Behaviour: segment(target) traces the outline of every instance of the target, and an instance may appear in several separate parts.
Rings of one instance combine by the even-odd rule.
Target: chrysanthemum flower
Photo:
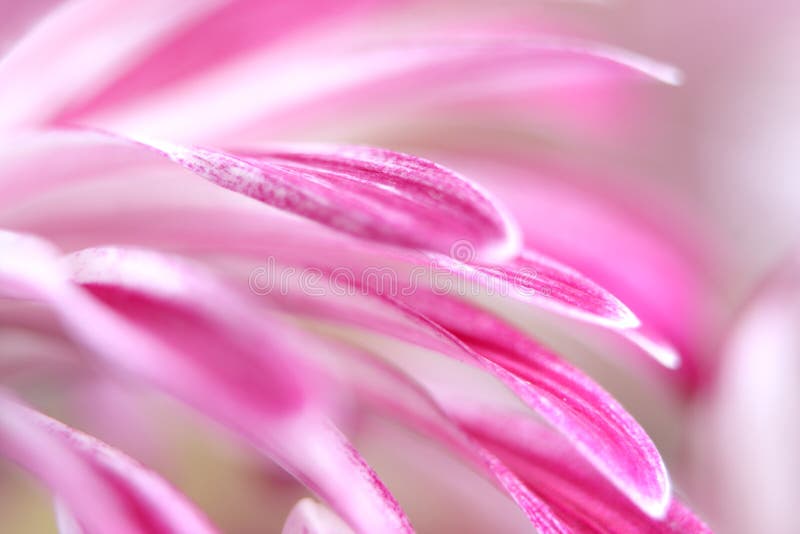
[[[70,0],[24,11],[0,25],[0,297],[0,332],[5,359],[0,364],[0,453],[49,488],[61,533],[201,533],[236,529],[182,494],[198,492],[251,517],[235,501],[250,493],[241,486],[233,498],[215,490],[219,469],[188,459],[197,484],[180,480],[165,451],[186,446],[167,425],[194,412],[192,439],[232,442],[259,455],[251,470],[298,503],[290,512],[283,506],[284,532],[411,533],[413,525],[441,531],[480,516],[490,525],[462,525],[477,531],[600,532],[705,532],[709,530],[680,499],[657,447],[633,415],[573,361],[600,352],[681,398],[698,385],[695,266],[682,255],[682,236],[668,237],[616,205],[607,191],[594,195],[569,178],[560,183],[539,179],[555,169],[532,151],[513,154],[484,131],[467,124],[491,115],[564,127],[584,119],[607,132],[630,84],[678,84],[676,69],[615,48],[534,31],[518,20],[482,20],[470,12],[423,27],[406,22],[403,2],[140,1]],[[408,477],[385,457],[402,458],[424,477],[408,486]],[[406,133],[384,146],[371,141],[397,123]],[[276,465],[305,488],[306,496],[277,472]],[[438,502],[430,486],[438,483],[448,498]],[[514,143],[532,143],[529,132]]]

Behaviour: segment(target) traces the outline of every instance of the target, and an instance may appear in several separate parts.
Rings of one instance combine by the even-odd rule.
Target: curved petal
[[[339,379],[346,382],[371,405],[376,406],[407,423],[412,427],[437,439],[462,456],[518,504],[536,530],[543,534],[569,532],[561,520],[541,499],[538,495],[529,489],[493,454],[467,435],[440,405],[436,396],[401,371],[371,355],[348,346],[340,352],[340,356],[346,359],[346,368]]]
[[[444,30],[440,36],[408,37],[397,43],[375,38],[354,43],[343,49],[326,42],[276,54],[258,54],[244,57],[155,94],[125,105],[96,110],[81,117],[73,117],[78,123],[141,135],[157,136],[196,142],[273,139],[278,132],[296,131],[320,121],[347,117],[349,122],[358,117],[387,111],[407,112],[412,104],[445,102],[457,95],[496,91],[502,80],[511,80],[519,86],[533,89],[599,77],[637,77],[677,83],[681,77],[675,69],[615,48],[572,40],[552,38],[509,37],[500,33],[478,36]],[[500,83],[486,83],[498,79]]]
[[[463,301],[420,287],[399,296],[391,296],[368,286],[361,288],[366,298],[325,298],[308,291],[283,292],[267,295],[293,313],[307,314],[338,323],[349,324],[416,344],[478,367],[498,379],[521,400],[564,434],[583,456],[641,509],[654,517],[663,517],[669,503],[670,485],[665,466],[655,446],[641,427],[608,393],[581,372],[491,314]],[[338,283],[348,283],[343,277]],[[336,295],[331,289],[327,296]]]
[[[78,278],[86,290],[71,284],[57,267],[54,253],[38,239],[18,234],[0,233],[0,280],[3,293],[40,299],[50,305],[63,321],[65,329],[97,356],[100,364],[166,391],[241,434],[323,498],[358,531],[409,532],[411,527],[394,499],[344,437],[325,418],[315,397],[318,387],[304,363],[303,351],[319,350],[312,340],[273,319],[259,316],[197,269],[152,253],[114,249],[88,251],[70,258]],[[345,494],[340,491],[342,483],[349,489]]]
[[[282,534],[352,534],[353,531],[334,514],[322,505],[310,499],[306,498],[299,501],[292,509],[282,529]]]
[[[675,368],[682,361],[670,343],[640,324],[638,318],[611,293],[573,269],[528,249],[513,257],[520,236],[501,208],[488,195],[457,175],[426,160],[374,148],[315,146],[275,148],[256,157],[164,146],[171,156],[214,182],[292,213],[310,217],[333,229],[373,239],[385,245],[419,246],[440,253],[427,256],[343,242],[326,234],[306,230],[287,220],[270,220],[269,213],[259,214],[246,204],[237,204],[235,210],[227,207],[229,197],[209,198],[206,206],[192,207],[183,192],[195,190],[183,175],[175,178],[183,186],[170,193],[161,174],[146,186],[163,188],[164,202],[176,210],[157,217],[148,199],[146,218],[133,210],[146,191],[140,174],[134,174],[129,187],[119,187],[125,201],[115,196],[102,197],[101,214],[70,196],[70,204],[81,205],[80,211],[68,211],[68,220],[58,220],[59,209],[64,209],[57,201],[31,207],[27,229],[51,235],[79,225],[81,238],[90,238],[103,232],[94,242],[125,238],[148,244],[154,239],[173,247],[270,254],[286,248],[286,232],[298,239],[293,257],[303,262],[336,253],[337,257],[329,266],[383,266],[386,257],[469,280],[502,296],[521,300],[575,319],[614,330],[666,367]],[[87,131],[68,131],[46,136],[34,136],[16,152],[8,151],[1,160],[7,176],[24,173],[30,177],[25,181],[0,181],[0,190],[9,203],[62,184],[96,178],[104,167],[110,173],[136,171],[138,165],[159,165],[158,158],[121,139]],[[111,202],[125,203],[110,213],[106,207]],[[46,226],[37,225],[36,219],[55,219]],[[337,249],[347,245],[350,255],[338,253]],[[280,224],[284,233],[276,233],[271,227]],[[83,195],[92,198],[99,194],[94,190]],[[51,164],[63,160],[64,170]],[[99,225],[97,217],[111,218]],[[157,225],[157,231],[147,230],[149,224]],[[81,153],[79,161],[69,154]]]
[[[338,147],[309,149],[295,152],[269,152],[255,156],[230,154],[221,151],[181,147],[161,142],[145,141],[151,146],[185,167],[217,184],[283,210],[312,219],[332,228],[374,241],[447,252],[457,240],[470,240],[480,257],[492,260],[503,259],[514,253],[519,245],[519,238],[515,227],[488,195],[460,176],[427,160],[382,149],[363,147]]]
[[[800,402],[800,256],[796,251],[794,256],[766,279],[748,301],[734,324],[722,353],[716,381],[695,425],[697,431],[694,436],[697,466],[702,466],[704,476],[696,480],[699,494],[704,495],[721,531],[741,534],[754,531],[789,532],[796,528],[796,507],[800,494],[800,462],[797,452],[800,447],[800,424],[798,417]]]
[[[480,309],[455,300],[445,301],[417,291],[408,304],[416,311],[447,330],[472,351],[510,373],[514,379],[504,377],[498,370],[488,366],[528,403],[575,445],[579,453],[645,512],[654,517],[661,517],[667,508],[671,489],[666,468],[654,444],[633,417],[602,388],[581,372],[513,328]]]
[[[475,249],[479,258],[489,261],[508,258],[519,247],[519,237],[515,227],[499,205],[484,191],[456,173],[423,159],[382,149],[362,147],[308,147],[304,149],[267,152],[259,155],[237,154],[210,149],[185,147],[157,141],[142,141],[143,146],[128,139],[96,132],[76,131],[60,135],[34,136],[24,148],[9,149],[1,160],[8,173],[31,173],[32,179],[24,183],[11,180],[0,181],[0,187],[18,198],[53,187],[92,179],[99,172],[135,168],[137,164],[156,164],[151,153],[155,151],[215,184],[244,195],[288,213],[313,220],[329,228],[365,239],[396,246],[413,247],[447,253],[455,241],[468,240]],[[65,151],[68,146],[72,151],[89,152],[78,162],[73,152]],[[47,166],[41,163],[48,155],[56,157]],[[57,161],[65,161],[66,170],[53,165]]]
[[[197,18],[177,28],[164,39],[158,41],[153,49],[135,58],[135,64],[128,65],[124,73],[108,83],[89,88],[92,98],[83,98],[62,110],[53,120],[57,122],[72,122],[94,109],[120,105],[219,66],[239,56],[258,50],[266,52],[288,39],[311,39],[328,28],[325,23],[335,19],[339,22],[348,15],[359,14],[382,3],[374,0],[350,0],[331,3],[324,0],[307,0],[303,2],[265,2],[261,0],[233,0],[215,5],[213,9],[204,10]]]
[[[588,465],[561,436],[546,428],[516,414],[489,410],[482,406],[462,406],[457,409],[459,420],[471,435],[505,462],[532,488],[539,492],[549,505],[576,531],[597,532],[612,534],[637,534],[642,532],[663,533],[711,533],[710,529],[676,498],[669,496],[663,518],[654,518],[643,513]]]
[[[671,376],[690,389],[699,385],[701,366],[698,356],[706,341],[708,329],[706,303],[703,292],[704,278],[707,274],[704,253],[711,245],[701,225],[689,215],[669,208],[676,204],[664,191],[614,190],[608,184],[610,179],[592,174],[582,175],[569,167],[548,165],[521,154],[477,147],[468,151],[460,148],[453,152],[436,151],[433,157],[471,176],[497,196],[509,210],[521,228],[525,248],[557,259],[582,273],[615,295],[634,312],[643,325],[623,332],[627,339],[668,367],[679,367]]]
[[[47,484],[69,510],[73,532],[85,534],[102,534],[112,525],[115,532],[132,534],[142,532],[191,532],[201,534],[209,534],[218,532],[195,507],[164,480],[121,453],[98,441],[37,412],[14,399],[6,393],[0,391],[0,455],[9,458]],[[62,517],[59,522],[65,526],[68,522]]]
[[[86,92],[101,80],[108,80],[120,74],[128,63],[139,54],[144,53],[166,34],[200,15],[219,2],[215,0],[202,0],[186,3],[165,4],[156,0],[145,0],[134,3],[112,0],[77,0],[63,3],[49,13],[24,36],[0,62],[0,100],[5,104],[0,111],[0,129],[40,124],[62,109],[64,105],[86,96]],[[54,53],[58,53],[58,61],[53,61]]]

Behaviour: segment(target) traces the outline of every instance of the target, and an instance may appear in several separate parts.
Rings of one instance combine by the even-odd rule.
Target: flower
[[[677,496],[661,453],[640,423],[589,374],[564,357],[604,351],[685,402],[706,383],[696,325],[701,269],[686,251],[696,245],[692,236],[650,228],[647,217],[621,209],[611,189],[592,193],[578,171],[543,159],[528,132],[517,133],[508,124],[540,115],[568,132],[575,114],[611,136],[615,125],[608,115],[626,106],[625,91],[634,84],[678,84],[679,71],[626,51],[531,28],[515,20],[482,20],[480,9],[424,28],[403,24],[404,7],[391,2],[185,2],[69,0],[5,28],[0,43],[11,41],[0,64],[0,203],[0,294],[5,298],[0,313],[13,359],[1,369],[8,385],[0,397],[0,452],[52,489],[61,532],[198,532],[216,532],[211,520],[175,487],[128,456],[157,464],[166,440],[151,425],[141,392],[156,391],[202,415],[203,436],[214,423],[302,483],[316,499],[302,498],[287,516],[283,532],[410,532],[417,519],[404,505],[430,510],[430,503],[393,497],[392,469],[373,469],[360,450],[370,434],[420,465],[419,469],[452,485],[467,475],[414,448],[431,442],[478,473],[518,509],[519,524],[492,509],[498,493],[473,477],[464,487],[480,496],[481,510],[497,531],[525,528],[546,532],[708,532],[708,528]],[[413,444],[402,448],[369,426],[391,420],[416,432]],[[507,121],[509,142],[484,138],[490,129],[467,124],[493,114]],[[83,426],[95,429],[126,454],[46,415],[60,410]],[[41,391],[56,375],[61,408],[47,411]],[[381,148],[377,131],[423,154]],[[397,123],[412,133],[410,142],[386,134]],[[126,427],[126,415],[145,427],[146,438]],[[127,393],[108,398],[101,392],[109,382]],[[461,510],[442,509],[457,524]]]

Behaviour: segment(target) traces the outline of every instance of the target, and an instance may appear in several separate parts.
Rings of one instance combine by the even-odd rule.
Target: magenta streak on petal
[[[506,262],[496,264],[464,263],[450,257],[430,256],[438,266],[449,269],[490,288],[509,289],[508,296],[520,300],[533,303],[544,308],[575,319],[617,330],[626,331],[640,325],[639,320],[626,306],[610,293],[583,275],[564,265],[529,250],[524,250],[517,257]]]
[[[420,431],[437,439],[460,454],[517,503],[533,525],[543,534],[569,532],[557,516],[531,491],[494,455],[466,434],[445,412],[437,402],[436,398],[409,376],[374,356],[352,348],[345,348],[339,352],[346,360],[347,366],[341,379],[345,381],[370,403],[401,419]]]
[[[300,295],[273,296],[292,312],[313,315],[329,320],[348,323],[413,343],[477,366],[497,378],[525,403],[566,436],[582,456],[624,493],[634,504],[653,517],[663,517],[669,503],[670,485],[665,466],[655,446],[640,426],[611,396],[584,374],[487,312],[453,298],[437,294],[420,287],[410,295],[399,298],[378,293],[371,302],[354,305],[353,300],[326,303],[325,299]]]
[[[540,495],[570,528],[580,532],[605,532],[611,534],[668,533],[710,533],[709,529],[681,502],[673,498],[664,519],[655,519],[646,515],[592,468],[562,436],[521,414],[474,402],[465,402],[463,397],[451,398],[447,390],[429,385],[425,388],[403,373],[389,365],[357,350],[343,351],[348,357],[346,378],[357,391],[371,402],[414,427],[441,440],[458,450],[468,458],[493,458],[488,474],[495,468],[510,469],[514,481],[519,475],[535,494],[524,488],[527,495]]]
[[[457,280],[464,279],[489,288],[513,288],[502,294],[569,317],[613,330],[643,349],[644,353],[669,368],[680,365],[680,358],[670,344],[642,326],[632,329],[639,321],[627,307],[607,291],[579,273],[551,259],[526,251],[510,263],[516,268],[464,264],[449,256],[439,254],[426,256],[347,239],[343,236],[312,229],[286,220],[276,221],[272,213],[224,207],[193,207],[177,206],[171,210],[149,209],[96,214],[92,213],[70,214],[69,218],[40,225],[34,224],[23,227],[28,231],[60,236],[76,247],[105,241],[110,234],[114,239],[180,250],[188,253],[223,252],[263,259],[270,256],[297,266],[330,269],[341,267],[351,269],[356,275],[367,268],[385,265],[387,261],[397,261],[404,265],[394,266],[401,280],[406,278],[409,270],[422,268],[448,272]],[[290,230],[293,238],[286,240],[286,234]],[[275,229],[276,223],[281,225],[280,233]]]
[[[140,152],[142,163],[153,164],[153,152],[160,154],[217,185],[249,197],[288,213],[309,219],[333,229],[365,239],[392,245],[447,253],[456,241],[468,241],[475,250],[478,258],[488,261],[504,260],[516,253],[520,238],[516,227],[490,195],[460,175],[424,159],[377,148],[355,147],[317,147],[263,154],[258,156],[234,154],[216,150],[184,147],[164,142],[135,142],[130,139],[97,132],[78,131],[39,145],[34,142],[31,148],[20,157],[12,153],[5,164],[19,174],[28,168],[37,169],[37,178],[28,184],[0,183],[0,188],[7,188],[11,194],[28,196],[55,182],[64,185],[90,179],[97,171],[97,162],[108,159],[113,170],[135,165],[130,159]],[[59,148],[59,140],[67,145],[96,146],[99,153],[87,156],[85,173],[78,164],[70,163],[70,173],[51,166],[41,170],[41,161],[31,157],[40,151],[55,154],[60,160],[69,158]]]
[[[432,163],[379,149],[315,147],[269,151],[274,180],[268,182],[258,167],[251,166],[247,157],[220,155],[222,166],[233,164],[227,172],[232,181],[237,173],[254,177],[253,194],[265,194],[274,205],[320,218],[325,217],[331,228],[354,232],[354,225],[371,236],[383,230],[384,244],[408,243],[410,239],[426,240],[427,247],[450,248],[456,235],[467,236],[470,247],[496,240],[490,256],[512,251],[517,239],[516,229],[509,223],[503,209],[459,177]],[[526,250],[520,256],[503,266],[467,265],[445,254],[427,258],[409,254],[401,260],[426,268],[433,261],[441,267],[492,288],[501,283],[513,289],[510,296],[577,319],[618,330],[665,364],[674,365],[680,360],[667,343],[658,343],[633,327],[639,320],[611,294],[564,265]],[[151,214],[125,222],[126,212],[114,212],[114,218],[101,223],[87,215],[72,214],[56,226],[32,229],[51,235],[87,219],[80,235],[96,235],[100,229],[117,240],[127,232],[135,242],[160,238],[173,247],[205,247],[211,250],[263,250],[271,254],[276,247],[285,249],[285,236],[269,234],[269,228],[277,223],[266,213],[228,209],[191,211],[179,205],[180,217],[169,211],[163,215]],[[109,159],[114,168],[133,166],[140,145],[127,146],[127,140],[81,131],[64,133],[30,149],[30,155],[6,163],[13,172],[42,177],[39,181],[27,180],[19,192],[6,183],[3,190],[17,199],[56,182],[88,180],[97,172],[96,161]],[[60,148],[62,142],[72,150],[84,147],[86,169],[73,165],[60,174],[52,168],[41,169],[40,160],[59,162],[67,158]],[[365,209],[373,220],[384,220],[376,226],[357,220],[365,216],[330,204],[317,205],[328,201],[335,186],[337,196]],[[349,249],[359,256],[370,255],[379,266],[383,249],[352,243]],[[324,234],[321,246],[337,248],[345,245]],[[304,238],[306,258],[321,256]],[[307,204],[307,189],[321,192],[313,198],[317,204]],[[154,217],[160,217],[156,231],[146,229]],[[353,262],[347,255],[337,254],[337,262]],[[157,164],[157,157],[141,156],[148,164]],[[239,178],[236,187],[247,188],[246,178]],[[408,208],[415,210],[417,218],[409,221]],[[46,211],[51,217],[58,212],[58,205]],[[442,214],[449,214],[454,221],[441,221]],[[386,250],[383,254],[399,256],[398,252]],[[306,171],[313,162],[314,173]],[[409,176],[409,169],[421,171]],[[284,220],[279,223],[284,227],[290,223]],[[99,235],[96,242],[107,240]],[[473,256],[467,260],[482,260]]]
[[[455,173],[423,159],[382,149],[361,147],[341,147],[255,157],[199,148],[188,148],[157,141],[143,143],[197,174],[219,185],[285,211],[309,218],[334,229],[370,240],[407,247],[446,252],[459,240],[469,241],[479,257],[490,261],[506,259],[518,250],[519,234],[511,221],[486,193]]]
[[[462,405],[453,409],[454,415],[473,437],[496,454],[533,488],[578,532],[595,532],[611,534],[638,534],[643,532],[656,534],[711,533],[710,529],[676,498],[672,498],[664,517],[660,519],[649,517],[630,503],[620,492],[601,477],[558,435],[551,430],[513,413],[492,410],[479,406],[466,407]]]
[[[70,283],[58,266],[52,250],[34,237],[6,232],[0,234],[0,280],[4,294],[43,300],[53,308],[73,337],[91,350],[101,364],[167,392],[241,434],[323,498],[359,532],[410,532],[410,525],[391,495],[341,434],[321,415],[312,395],[317,386],[305,367],[299,349],[316,350],[313,340],[266,316],[260,321],[249,307],[221,290],[197,270],[153,253],[107,249],[86,251],[70,259],[81,282],[89,287],[89,292]],[[350,491],[341,493],[343,485]]]
[[[108,532],[109,525],[114,525],[114,531],[123,534],[135,534],[143,532],[190,532],[200,534],[217,532],[194,506],[165,481],[121,453],[92,438],[43,415],[18,402],[5,393],[0,392],[0,456],[5,456],[33,474],[48,486],[63,502],[83,534],[100,534]]]
[[[698,300],[702,273],[702,254],[697,252],[703,236],[687,236],[672,225],[656,224],[658,220],[668,220],[670,214],[651,216],[643,213],[639,197],[629,199],[630,206],[624,201],[625,195],[612,195],[606,190],[587,190],[589,183],[599,181],[590,176],[581,176],[563,168],[545,167],[529,159],[495,151],[485,151],[480,154],[437,155],[437,158],[475,177],[479,182],[485,177],[492,177],[491,190],[510,210],[523,231],[525,247],[559,259],[582,272],[616,295],[632,309],[644,324],[640,329],[627,331],[628,339],[670,367],[680,362],[680,379],[690,383],[697,380],[695,355],[701,326]],[[677,346],[683,354],[680,359],[672,346]]]
[[[479,270],[490,273],[520,289],[520,293],[525,292],[531,294],[533,299],[542,294],[543,305],[551,304],[563,306],[562,314],[585,312],[582,319],[591,322],[606,320],[616,328],[626,328],[639,326],[639,321],[630,310],[606,290],[576,271],[532,251],[525,250],[515,259],[497,266],[477,266]]]
[[[662,517],[669,503],[670,485],[665,466],[655,446],[641,427],[613,398],[587,376],[490,314],[453,299],[445,301],[433,294],[417,292],[408,301],[408,307],[414,313],[447,331],[475,357],[481,366],[500,379],[526,403],[567,437],[581,454],[642,510],[653,517]]]

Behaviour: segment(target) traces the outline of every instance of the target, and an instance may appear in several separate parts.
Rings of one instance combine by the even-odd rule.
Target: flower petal
[[[698,467],[697,491],[705,497],[720,531],[742,534],[748,532],[790,532],[796,529],[796,508],[800,498],[800,461],[797,452],[800,448],[800,334],[800,254],[796,253],[761,283],[739,314],[724,347],[715,382],[694,425],[695,462]]]
[[[349,324],[416,344],[478,367],[498,379],[521,400],[559,430],[587,460],[625,494],[634,504],[653,517],[663,517],[669,503],[670,485],[665,466],[655,446],[641,427],[608,393],[581,372],[496,317],[470,304],[422,287],[415,287],[413,291],[397,296],[376,292],[374,287],[364,287],[371,298],[358,300],[349,295],[347,299],[323,298],[302,293],[269,295],[291,312],[312,315],[332,322]],[[348,283],[343,277],[338,283]],[[325,295],[336,295],[332,290]]]
[[[350,346],[340,351],[340,357],[346,358],[346,365],[339,380],[345,381],[368,403],[390,413],[420,431],[437,439],[459,454],[513,499],[540,533],[559,533],[568,531],[561,521],[538,496],[527,488],[497,457],[466,434],[449,416],[439,404],[436,397],[406,374],[372,355]]]
[[[710,529],[677,499],[669,497],[665,514],[660,518],[650,517],[635,506],[587,464],[561,436],[529,419],[510,412],[497,412],[480,405],[466,406],[462,404],[457,408],[458,418],[472,436],[506,462],[525,482],[545,499],[571,527],[578,531],[624,534],[637,534],[642,532],[663,533],[711,533]]]
[[[53,10],[20,39],[0,63],[0,101],[5,102],[0,112],[0,129],[34,125],[45,121],[65,105],[91,93],[95,85],[118,75],[133,58],[143,53],[164,35],[202,13],[218,2],[211,0],[166,5],[158,0],[144,0],[136,3],[102,0],[82,0],[63,3]],[[53,54],[57,51],[59,61],[53,61]]]
[[[519,247],[519,237],[515,227],[499,205],[484,191],[456,173],[423,159],[382,149],[361,147],[308,147],[304,149],[266,152],[259,155],[237,154],[210,149],[185,147],[157,141],[142,142],[144,146],[128,139],[94,132],[76,131],[59,135],[33,136],[26,150],[8,151],[3,166],[8,172],[32,174],[31,181],[21,184],[17,181],[0,182],[11,197],[23,198],[57,185],[61,186],[95,178],[105,162],[109,171],[136,168],[137,163],[154,165],[153,152],[160,154],[221,187],[237,192],[291,214],[310,219],[335,230],[385,244],[447,252],[456,240],[469,240],[480,258],[489,261],[508,258]],[[49,156],[65,162],[66,169],[53,168],[54,159],[42,169],[42,160]],[[66,149],[91,152],[78,162]]]
[[[32,473],[51,488],[69,509],[69,515],[73,517],[73,531],[85,534],[99,534],[108,531],[109,525],[114,525],[115,532],[174,532],[213,533],[218,532],[189,501],[163,480],[121,453],[98,441],[37,412],[14,399],[6,393],[0,391],[0,455],[5,456]]]
[[[446,329],[477,354],[512,374],[513,380],[505,379],[512,389],[568,438],[585,458],[646,513],[654,517],[662,516],[669,502],[670,486],[665,466],[655,446],[642,428],[611,396],[584,374],[513,328],[478,308],[453,300],[447,302],[418,291],[409,301],[414,310]],[[504,378],[497,368],[495,373]]]
[[[456,258],[438,257],[432,256],[433,261],[439,265],[472,279],[494,290],[502,288],[506,296],[533,303],[541,307],[572,318],[614,329],[625,330],[636,327],[640,324],[638,318],[621,302],[606,290],[571,268],[529,250],[524,250],[517,257],[505,262],[494,264],[463,262]]]
[[[354,532],[334,514],[324,506],[310,499],[306,498],[301,500],[294,506],[286,520],[282,530],[282,534],[351,534]]]
[[[703,284],[704,270],[703,250],[708,248],[701,224],[693,224],[692,214],[673,213],[674,202],[662,191],[613,191],[608,177],[579,173],[570,167],[547,165],[533,158],[509,150],[470,148],[468,152],[461,148],[456,152],[437,151],[433,157],[463,172],[491,190],[510,211],[522,230],[525,248],[559,260],[582,273],[616,296],[636,314],[642,325],[619,333],[668,368],[679,367],[668,375],[689,388],[697,386],[699,366],[697,355],[704,345],[710,325],[704,324]],[[652,208],[652,198],[659,200],[657,209]]]
[[[380,3],[373,0],[345,0],[332,4],[325,0],[307,0],[301,3],[289,2],[264,2],[260,0],[233,0],[214,4],[213,8],[202,11],[199,16],[177,28],[148,51],[110,83],[91,88],[95,93],[91,99],[84,98],[65,108],[53,121],[63,123],[73,122],[92,109],[121,105],[207,71],[241,55],[251,54],[255,50],[269,51],[289,38],[309,40],[327,29],[326,22],[347,22],[347,15],[357,14]]]
[[[457,240],[470,240],[482,259],[504,259],[516,251],[519,239],[515,227],[486,193],[455,173],[427,160],[378,148],[358,147],[331,147],[289,152],[269,152],[257,155],[239,155],[198,148],[186,148],[159,142],[147,142],[154,148],[185,167],[217,184],[278,208],[306,217],[338,230],[371,240],[408,247],[448,251]]]
[[[313,340],[272,319],[262,318],[196,268],[150,253],[112,249],[87,251],[71,258],[76,275],[87,291],[71,284],[56,266],[52,250],[34,237],[0,232],[0,289],[10,288],[17,296],[24,288],[30,297],[46,301],[60,317],[67,331],[93,352],[100,362],[113,370],[162,389],[236,431],[320,495],[358,531],[410,532],[409,523],[390,494],[344,437],[326,419],[315,397],[318,387],[303,361],[303,351],[316,351]],[[345,494],[340,491],[342,483],[349,489]]]
[[[279,54],[269,53],[249,55],[164,90],[149,98],[99,110],[73,119],[78,123],[117,131],[196,142],[208,142],[274,139],[277,132],[296,131],[324,120],[347,119],[351,124],[355,115],[367,116],[385,110],[407,112],[410,103],[447,101],[454,94],[493,91],[498,84],[482,83],[487,79],[515,77],[515,82],[534,88],[600,76],[622,77],[631,76],[677,83],[680,77],[675,69],[611,47],[558,38],[513,38],[500,34],[462,36],[445,29],[439,37],[408,37],[399,42],[387,42],[386,38],[372,38],[338,48],[326,41]]]

